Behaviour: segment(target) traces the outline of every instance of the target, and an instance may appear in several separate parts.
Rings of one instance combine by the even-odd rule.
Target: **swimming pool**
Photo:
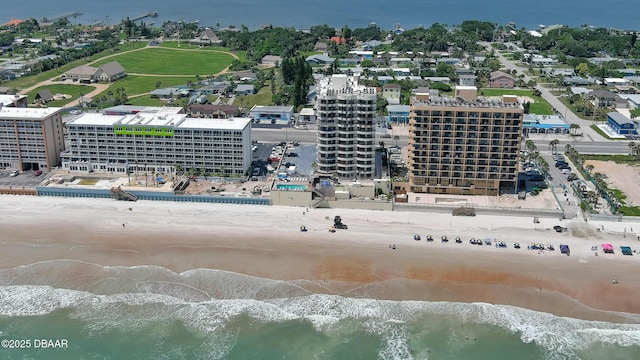
[[[285,184],[277,184],[276,188],[277,190],[296,191],[302,191],[306,190],[306,185]]]

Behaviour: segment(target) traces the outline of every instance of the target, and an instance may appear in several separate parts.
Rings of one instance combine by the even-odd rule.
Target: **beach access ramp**
[[[134,194],[127,192],[123,190],[119,187],[113,187],[111,190],[112,198],[114,198],[118,200],[131,201],[136,201],[139,199]]]

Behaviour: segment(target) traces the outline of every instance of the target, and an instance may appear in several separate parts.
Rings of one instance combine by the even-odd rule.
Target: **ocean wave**
[[[156,267],[101,267],[71,262],[57,265],[58,271],[47,274],[48,285],[18,284],[31,278],[51,264],[36,264],[32,266],[0,271],[0,315],[11,317],[45,315],[66,308],[70,317],[85,322],[88,334],[122,328],[141,330],[152,323],[179,322],[196,336],[206,337],[215,346],[216,358],[220,358],[233,348],[237,334],[229,325],[241,318],[263,323],[281,323],[289,321],[306,321],[318,332],[333,336],[360,331],[380,337],[379,357],[385,359],[403,359],[416,357],[416,350],[422,358],[427,356],[423,349],[411,349],[412,329],[425,327],[435,316],[449,319],[445,325],[454,337],[462,330],[453,328],[451,324],[493,326],[518,336],[523,343],[532,343],[542,349],[546,359],[576,359],[593,347],[613,345],[623,347],[640,346],[640,324],[623,324],[573,319],[511,306],[480,303],[469,303],[379,300],[366,298],[352,298],[328,294],[313,294],[297,285],[288,282],[264,279],[218,270],[196,270],[178,274]],[[79,284],[64,278],[65,273],[60,267],[74,271],[87,270]],[[77,285],[75,289],[58,288],[58,284]]]

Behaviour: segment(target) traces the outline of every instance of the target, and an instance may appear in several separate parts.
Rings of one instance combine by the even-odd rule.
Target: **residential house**
[[[572,95],[579,95],[584,96],[593,90],[583,87],[570,87],[570,91]]]
[[[221,46],[222,42],[213,31],[211,28],[205,28],[200,34],[199,36],[189,42],[194,45],[209,46]]]
[[[619,94],[619,97],[624,99],[628,102],[628,106],[626,107],[631,110],[640,108],[640,94]]]
[[[240,96],[247,95],[251,95],[255,93],[255,86],[252,84],[238,84],[234,90],[233,91],[235,94]]]
[[[554,66],[558,65],[558,60],[546,57],[533,56],[531,59],[531,65],[534,66]]]
[[[196,118],[215,118],[228,119],[241,116],[240,110],[237,106],[222,104],[197,104],[193,103],[195,104],[190,105],[190,116]]]
[[[428,81],[431,83],[437,83],[450,84],[451,82],[450,78],[448,77],[441,77],[435,76],[433,77],[425,77],[424,80]]]
[[[282,62],[282,57],[278,56],[270,55],[265,55],[261,60],[261,64],[266,65],[275,66],[279,66]]]
[[[328,44],[325,42],[319,41],[315,43],[314,47],[314,51],[317,51],[324,52],[328,51]]]
[[[400,104],[401,92],[401,87],[399,84],[395,84],[391,83],[393,84],[387,84],[383,86],[383,91],[382,95],[387,101],[390,105],[395,105]]]
[[[401,65],[408,65],[412,64],[412,60],[409,58],[391,58],[389,62],[390,66],[395,67],[397,67]]]
[[[589,85],[593,84],[593,81],[587,78],[579,76],[570,76],[564,78],[563,83],[566,86],[580,86]]]
[[[599,108],[604,108],[613,106],[616,102],[616,94],[608,90],[594,90],[588,93],[588,97],[592,99],[592,103]]]
[[[365,60],[366,59],[372,60],[373,58],[373,51],[357,50],[353,50],[349,51],[349,53],[351,56]]]
[[[410,109],[410,105],[387,105],[387,124],[401,124],[405,125],[409,123]]]
[[[360,64],[361,63],[361,59],[357,58],[342,58],[338,60],[341,67],[342,66],[356,66]]]
[[[175,98],[179,98],[185,96],[182,90],[176,87],[171,87],[169,88],[164,88],[153,90],[150,94],[150,98],[157,98],[163,100],[167,100]]]
[[[515,84],[515,80],[514,77],[501,71],[495,71],[490,73],[489,82],[489,87],[494,88],[513,88]]]
[[[203,94],[208,95],[224,93],[226,88],[230,85],[230,82],[226,81],[222,81],[218,82],[209,82],[209,85],[208,85],[198,90]]]
[[[112,61],[99,67],[94,75],[94,79],[98,81],[113,82],[119,79],[123,78],[127,76],[125,69],[116,61]]]
[[[391,69],[394,74],[400,76],[410,76],[411,74],[411,69],[407,68],[393,68]]]
[[[609,127],[617,133],[621,135],[637,135],[637,125],[632,121],[622,114],[618,112],[611,112],[607,114],[607,120]]]
[[[310,64],[315,65],[324,65],[333,64],[335,60],[335,58],[333,58],[329,57],[326,53],[324,54],[319,54],[308,56],[305,61]]]
[[[347,39],[343,38],[345,37],[338,36],[334,36],[330,38],[330,42],[331,41],[335,43],[340,45],[341,44],[346,44]]]
[[[257,76],[254,72],[248,71],[243,71],[239,72],[235,72],[234,76],[238,78],[240,82],[241,81],[244,82],[253,81],[257,80]]]
[[[377,40],[371,40],[362,44],[361,47],[364,50],[372,50],[376,47],[382,44],[382,42]]]
[[[462,60],[457,58],[450,58],[446,57],[444,58],[440,58],[436,59],[436,60],[438,64],[442,63],[450,65],[459,66],[462,64]]]
[[[463,86],[475,86],[476,78],[476,76],[474,75],[461,75],[459,76],[458,85]]]
[[[605,78],[604,80],[604,84],[607,86],[612,86],[621,85],[626,86],[630,85],[630,81],[628,79],[620,78]]]
[[[8,87],[4,87],[0,86],[0,95],[4,95],[9,94],[10,88]]]
[[[41,103],[43,104],[51,101],[55,99],[54,98],[53,95],[49,89],[42,89],[36,93],[34,101],[36,103]]]

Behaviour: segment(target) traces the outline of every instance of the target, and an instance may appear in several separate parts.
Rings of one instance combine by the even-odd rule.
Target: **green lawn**
[[[481,96],[497,96],[508,95],[525,96],[529,97],[534,100],[530,107],[530,113],[534,114],[543,115],[552,115],[554,114],[552,106],[548,102],[542,98],[538,96],[534,96],[532,90],[512,89],[503,89],[483,88],[478,90]]]
[[[64,94],[71,95],[71,98],[67,99],[59,100],[55,100],[48,103],[47,102],[47,106],[52,107],[62,107],[68,103],[79,98],[80,94],[87,94],[95,89],[95,87],[87,85],[55,84],[57,85],[49,85],[37,88],[28,93],[28,103],[33,103],[36,95],[38,91],[45,89],[49,89],[54,96],[57,94]]]
[[[158,99],[153,99],[148,96],[149,95],[145,95],[143,96],[136,97],[134,98],[130,98],[127,102],[127,104],[139,106],[162,106],[166,104],[166,102],[164,102]]]
[[[85,59],[79,59],[58,68],[46,71],[36,75],[27,76],[21,77],[15,80],[4,82],[1,86],[14,87],[21,89],[36,85],[38,83],[61,75],[67,71],[81,65],[85,65],[90,62],[115,53],[140,48],[146,46],[146,42],[142,43],[138,41],[119,45],[118,44],[117,51],[110,49],[91,56]]]
[[[231,64],[234,59],[229,53],[221,52],[193,50],[174,50],[158,48],[148,48],[143,50],[119,55],[106,59],[101,60],[94,65],[98,66],[116,60],[126,69],[127,73],[151,74],[162,75],[193,75],[197,74],[204,75],[214,74],[221,71]]]
[[[262,87],[257,94],[237,97],[235,101],[234,100],[234,105],[248,109],[250,109],[255,105],[272,105],[272,96],[270,86],[266,85],[267,86]]]
[[[147,93],[156,89],[156,82],[160,81],[160,87],[162,88],[180,85],[185,85],[188,80],[195,82],[195,78],[185,77],[174,77],[166,76],[168,77],[148,76],[134,76],[130,75],[117,81],[111,85],[111,88],[125,87],[125,93],[130,96],[133,95]]]

